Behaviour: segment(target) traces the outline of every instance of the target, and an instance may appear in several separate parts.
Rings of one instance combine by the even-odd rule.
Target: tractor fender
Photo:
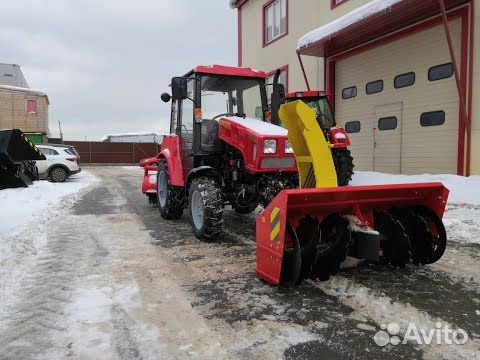
[[[188,193],[189,186],[192,180],[200,176],[207,176],[212,178],[216,180],[219,185],[224,185],[223,177],[221,175],[216,169],[210,166],[201,166],[191,170],[187,176],[186,183],[186,193]]]
[[[181,187],[185,186],[185,182],[183,176],[183,171],[182,167],[181,162],[178,156],[174,157],[170,149],[164,147],[158,156],[159,159],[165,159],[167,163],[169,175],[169,184],[176,186],[181,186]]]

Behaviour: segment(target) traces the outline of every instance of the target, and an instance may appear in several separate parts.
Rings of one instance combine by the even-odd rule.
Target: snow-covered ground
[[[47,181],[37,181],[27,188],[7,189],[0,191],[0,217],[2,220],[0,223],[0,239],[6,236],[13,236],[25,229],[25,225],[36,220],[46,213],[50,213],[58,208],[58,205],[67,206],[74,202],[77,198],[74,194],[83,188],[91,184],[95,179],[93,175],[85,171],[71,177],[64,183],[54,183]]]
[[[480,176],[465,178],[452,175],[391,175],[358,171],[354,177],[352,185],[441,181],[451,190],[445,220],[449,241],[446,254],[439,262],[423,267],[392,271],[388,269],[363,268],[355,272],[343,272],[324,283],[310,281],[295,289],[273,287],[259,281],[252,270],[255,259],[254,216],[241,216],[230,210],[226,210],[222,240],[215,243],[205,243],[194,238],[185,217],[178,221],[163,221],[138,190],[143,170],[137,166],[90,169],[102,180],[95,183],[95,177],[86,172],[64,184],[38,183],[32,188],[0,192],[0,299],[0,328],[4,329],[0,343],[8,358],[57,359],[119,358],[138,359],[246,358],[285,359],[284,351],[304,342],[307,350],[319,344],[343,353],[343,347],[362,358],[410,358],[437,359],[441,358],[476,359],[480,344],[480,326],[476,320],[480,318],[480,254],[477,249],[480,239]],[[473,340],[464,346],[444,346],[424,345],[417,347],[418,357],[404,352],[408,345],[391,346],[380,349],[373,341],[373,335],[384,324],[398,321],[402,333],[410,321],[423,330],[435,329],[438,321],[468,330]],[[74,202],[86,191],[90,192],[70,210]],[[300,352],[296,358],[314,358],[312,354],[302,357]]]
[[[364,171],[356,171],[352,179],[351,185],[367,185],[382,184],[405,183],[430,182],[441,182],[450,190],[448,204],[463,204],[480,205],[480,176],[476,176],[466,177],[448,174],[432,175],[428,174],[418,175],[395,175]]]
[[[12,300],[11,296],[17,288],[21,279],[28,270],[29,264],[47,240],[46,231],[50,225],[55,222],[55,218],[69,209],[74,202],[78,200],[81,190],[96,182],[96,177],[87,171],[76,174],[63,183],[53,183],[45,180],[35,182],[27,188],[5,189],[0,191],[0,316],[5,308]]]

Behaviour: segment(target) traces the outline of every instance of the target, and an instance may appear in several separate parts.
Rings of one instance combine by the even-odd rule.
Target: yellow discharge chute
[[[316,119],[316,111],[308,106],[300,100],[284,104],[280,107],[279,116],[282,122],[288,131],[288,137],[291,143],[296,158],[300,179],[300,188],[333,188],[338,186],[337,177],[330,147]]]

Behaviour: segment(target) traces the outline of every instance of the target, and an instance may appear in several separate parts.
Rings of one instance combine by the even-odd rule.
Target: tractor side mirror
[[[187,87],[187,79],[182,77],[174,77],[171,84],[172,90],[172,96],[173,100],[181,100],[186,99],[188,98]]]
[[[171,99],[171,98],[170,94],[169,94],[165,92],[165,94],[164,92],[161,96],[161,100],[166,103],[168,103]]]

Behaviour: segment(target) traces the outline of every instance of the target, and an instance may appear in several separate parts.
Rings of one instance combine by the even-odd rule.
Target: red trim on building
[[[237,7],[237,30],[238,28],[237,40],[238,44],[237,45],[238,65],[240,67],[242,66],[243,58],[243,43],[242,22],[242,11],[241,7]]]
[[[438,25],[442,23],[442,19],[439,15],[438,17],[416,24],[407,28],[365,44],[344,52],[325,59],[325,89],[329,91],[332,95],[333,106],[335,106],[334,96],[336,91],[335,76],[335,62],[342,59],[376,48],[404,37]],[[462,17],[461,52],[461,70],[462,86],[466,88],[467,70],[468,30],[469,25],[468,14],[468,6],[454,10],[448,13],[448,20],[451,21],[459,17]],[[460,108],[461,105],[459,101],[459,121],[457,169],[457,174],[463,175],[465,154],[465,118]],[[470,74],[474,69],[469,69]]]
[[[331,0],[331,9],[333,9],[343,4],[349,0]]]
[[[284,66],[277,68],[271,71],[266,73],[266,78],[268,78],[270,76],[274,75],[277,70],[285,71],[286,75],[286,79],[285,90],[286,94],[288,92],[289,80],[289,67],[288,65],[284,65]]]
[[[285,0],[286,2],[286,32],[273,39],[268,42],[266,40],[266,8],[272,4],[274,2],[278,0],[270,0],[262,6],[262,46],[265,47],[275,42],[288,35],[289,31],[289,1]]]

